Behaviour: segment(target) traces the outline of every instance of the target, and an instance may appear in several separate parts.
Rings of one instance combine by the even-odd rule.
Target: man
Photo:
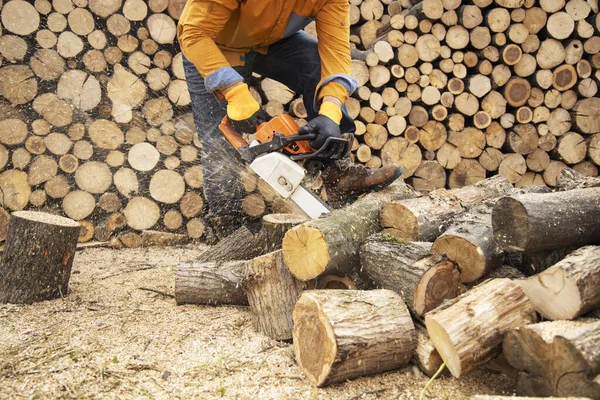
[[[224,236],[244,222],[240,216],[242,192],[238,173],[244,168],[236,152],[219,131],[218,124],[226,114],[234,126],[245,132],[263,115],[258,104],[249,91],[246,82],[253,72],[277,80],[303,96],[310,123],[300,129],[299,134],[316,133],[318,137],[309,143],[315,150],[324,144],[327,137],[342,137],[342,133],[354,133],[355,124],[342,105],[356,88],[356,82],[350,75],[350,63],[348,0],[189,0],[179,20],[178,38],[184,57],[184,66],[198,135],[203,147],[204,188],[214,226],[219,236]],[[346,159],[326,163],[322,175],[328,200],[339,201],[366,191],[385,187],[403,172],[398,165],[389,165],[379,169],[369,170]],[[318,40],[301,30],[312,20],[316,20]]]

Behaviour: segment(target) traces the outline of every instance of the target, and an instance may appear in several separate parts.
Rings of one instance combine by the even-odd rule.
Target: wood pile
[[[412,7],[409,1],[351,0],[352,41],[357,48],[353,50],[352,73],[359,83],[358,91],[347,103],[350,114],[357,119],[355,159],[371,167],[398,161],[404,168],[403,177],[418,190],[429,191],[446,187],[453,189],[474,183],[494,174],[500,174],[518,187],[530,185],[555,186],[558,173],[566,165],[589,176],[598,176],[600,136],[598,86],[600,75],[600,19],[597,1],[574,0],[546,1],[524,0],[426,0]]]
[[[600,307],[600,178],[587,177],[567,168],[558,177],[556,191],[537,187],[516,188],[503,176],[495,176],[473,185],[448,191],[441,188],[427,195],[415,192],[400,178],[387,188],[315,220],[288,222],[271,246],[265,246],[265,234],[246,232],[249,249],[223,259],[224,250],[240,240],[241,231],[222,241],[209,257],[176,268],[176,298],[179,303],[212,304],[249,304],[256,330],[274,339],[293,339],[297,363],[314,386],[321,386],[402,367],[411,361],[430,377],[444,364],[456,379],[502,355],[515,373],[518,395],[600,397],[599,315]],[[399,231],[388,233],[383,223],[387,207],[402,207],[407,216],[417,215],[403,237]],[[323,290],[320,281],[354,282]],[[438,233],[422,226],[436,225]],[[555,321],[535,324],[541,318]]]
[[[207,226],[199,143],[195,136],[181,54],[175,38],[176,22],[186,0],[35,0],[10,0],[0,4],[0,185],[0,241],[4,238],[10,211],[41,210],[72,218],[82,225],[79,241],[111,241],[115,247],[135,247],[147,243],[143,232],[150,230],[173,234],[170,240],[214,238]],[[441,188],[457,189],[498,173],[517,186],[535,184],[555,185],[559,171],[567,165],[586,175],[597,176],[600,159],[597,88],[600,45],[598,7],[594,0],[547,1],[427,0],[415,6],[413,0],[350,0],[352,74],[361,85],[346,105],[356,122],[357,130],[352,157],[370,167],[398,161],[404,168],[404,178],[418,191],[426,192]],[[302,99],[279,82],[258,77],[251,82],[253,94],[271,116],[286,112],[303,124],[308,116]],[[245,170],[241,173],[244,187],[243,212],[257,220],[270,213],[299,212]],[[326,196],[319,178],[310,187]],[[313,22],[305,30],[316,35]]]
[[[153,228],[192,238],[203,237],[205,226],[203,216],[206,212],[202,195],[202,169],[199,163],[199,149],[188,114],[190,100],[183,71],[182,57],[175,39],[177,21],[186,0],[53,0],[13,0],[0,3],[0,181],[2,213],[26,209],[47,211],[74,219],[82,225],[80,242],[115,240],[114,245],[135,247],[147,242],[142,232]]]

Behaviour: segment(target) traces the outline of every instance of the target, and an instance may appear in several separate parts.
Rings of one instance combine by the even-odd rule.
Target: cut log
[[[493,202],[488,202],[472,209],[466,213],[452,219],[447,230],[438,237],[433,244],[432,251],[446,256],[457,264],[460,270],[460,278],[462,282],[471,282],[477,280],[493,269],[501,265],[503,261],[503,253],[494,239],[493,235],[491,214]]]
[[[600,187],[545,194],[530,193],[503,198],[495,205],[492,218],[495,238],[504,250],[513,251],[533,251],[551,249],[573,245],[600,244]]]
[[[68,294],[68,286],[80,228],[79,223],[66,218],[45,213],[29,211],[12,212],[9,223],[6,241],[0,268],[0,303],[21,303],[30,304],[37,301],[48,300],[63,297]]]
[[[483,201],[493,198],[506,195],[512,190],[512,185],[504,178],[499,175],[481,182],[461,189],[448,191],[444,189],[437,190],[424,197],[383,203],[380,222],[383,228],[393,228],[396,236],[410,241],[433,241],[445,228],[445,223],[448,219],[477,205]]]
[[[412,180],[412,184],[415,189],[420,192],[427,193],[445,187],[446,181],[446,170],[436,161],[424,161],[415,171]]]
[[[456,165],[450,174],[448,182],[449,188],[454,189],[460,188],[474,184],[485,179],[486,174],[484,169],[476,160],[468,159],[460,160],[460,152],[458,152],[460,162]]]
[[[418,323],[415,323],[415,327],[417,340],[417,344],[414,355],[412,360],[426,376],[432,377],[439,369],[442,365],[443,361],[430,339],[425,327]],[[447,369],[443,370],[447,372]]]
[[[453,376],[460,377],[479,365],[488,361],[497,354],[505,334],[510,329],[536,322],[535,310],[519,286],[508,279],[492,279],[476,287],[452,301],[427,314],[425,318],[428,333],[440,355]]]
[[[175,298],[178,305],[185,304],[200,304],[221,305],[225,304],[238,305],[248,305],[247,297],[243,290],[242,284],[245,265],[247,261],[234,261],[220,262],[216,261],[204,262],[195,261],[193,262],[178,264],[175,274]]]
[[[263,250],[260,245],[259,241],[252,232],[245,227],[241,227],[202,254],[195,262],[201,263],[208,262],[220,262],[236,260],[248,260],[263,254]]]
[[[528,81],[522,78],[512,78],[506,85],[504,91],[504,96],[509,104],[514,107],[519,107],[524,105],[527,101],[530,96],[531,92],[531,87]]]
[[[600,342],[600,320],[583,320],[581,321],[550,321],[522,327],[508,332],[503,344],[503,351],[509,363],[520,371],[517,382],[517,393],[521,395],[540,396],[578,396],[588,398],[600,398],[600,385],[598,381],[599,369],[598,365]]]
[[[446,299],[453,298],[463,292],[459,277],[459,272],[453,262],[449,262],[445,257],[431,254],[431,244],[424,242],[405,242],[399,241],[388,235],[377,234],[368,238],[363,244],[360,249],[361,272],[365,280],[373,287],[392,290],[401,295],[404,301],[411,311],[419,317],[438,306]]]
[[[580,129],[582,133],[591,134],[600,133],[600,98],[595,97],[582,100],[576,103],[572,110],[574,117],[573,123]]]
[[[398,368],[409,362],[413,355],[416,345],[416,336],[413,323],[407,309],[399,295],[389,290],[358,291],[353,290],[317,290],[304,292],[298,300],[293,315],[294,324],[293,339],[295,356],[300,367],[311,382],[318,387],[366,375],[378,373]]]
[[[362,240],[379,230],[379,212],[381,205],[385,202],[415,197],[414,191],[399,178],[386,189],[376,193],[372,193],[344,208],[336,210],[317,220],[307,222],[288,231],[283,240],[282,246],[286,264],[295,277],[302,280],[310,280],[324,274],[344,274],[357,268],[359,263],[358,248]]]
[[[279,250],[256,258],[247,262],[245,266],[243,285],[250,305],[255,330],[277,340],[287,340],[292,338],[294,306],[299,295],[306,289],[310,288],[310,282],[303,282],[294,278],[286,268],[281,250]]]
[[[521,124],[513,127],[508,133],[505,144],[505,149],[509,152],[525,155],[529,154],[537,148],[539,143],[538,134],[534,125],[530,124]]]
[[[19,0],[14,0],[5,4],[2,10],[1,19],[3,27],[8,31],[17,35],[26,36],[37,30],[40,24],[40,16],[32,4],[28,2]]]
[[[600,246],[585,246],[569,254],[562,260],[539,274],[519,283],[535,307],[537,312],[547,319],[556,320],[562,319],[571,320],[596,308],[600,305]]]
[[[30,102],[37,94],[37,81],[33,72],[29,67],[22,65],[11,65],[0,68],[0,94],[14,105],[21,105]]]

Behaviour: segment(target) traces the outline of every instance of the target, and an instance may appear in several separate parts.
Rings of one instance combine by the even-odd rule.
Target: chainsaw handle
[[[244,146],[248,146],[248,142],[234,129],[230,122],[228,117],[226,115],[219,124],[219,128],[223,134],[230,143],[236,150]]]

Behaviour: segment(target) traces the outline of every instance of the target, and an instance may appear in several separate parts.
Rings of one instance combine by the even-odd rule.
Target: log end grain
[[[316,278],[326,269],[329,262],[329,249],[324,236],[318,229],[307,225],[299,225],[289,231],[284,237],[282,244],[285,262],[289,270],[297,279],[305,281]]]

